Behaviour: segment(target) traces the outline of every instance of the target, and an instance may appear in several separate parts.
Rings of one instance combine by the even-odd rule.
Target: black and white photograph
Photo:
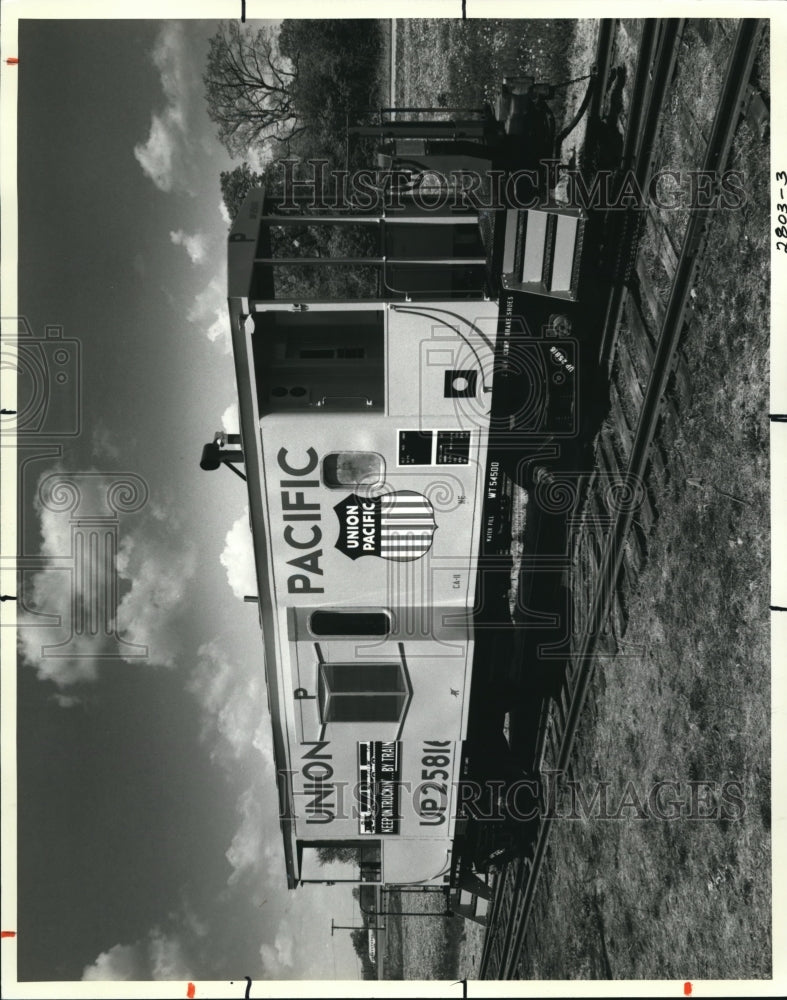
[[[784,688],[778,667],[787,603],[781,512],[787,435],[787,359],[783,345],[787,268],[787,129],[782,58],[787,48],[787,14],[778,3],[549,4],[458,1],[409,4],[39,2],[23,0],[0,7],[2,334],[0,589],[2,593],[2,995],[6,997],[483,996],[498,988],[524,995],[783,996],[785,943],[779,926]]]

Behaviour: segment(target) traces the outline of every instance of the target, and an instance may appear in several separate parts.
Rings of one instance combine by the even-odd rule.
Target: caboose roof
[[[272,738],[279,796],[280,823],[284,842],[285,864],[288,887],[293,888],[298,884],[292,783],[289,774],[285,715],[286,705],[277,666],[280,656],[275,615],[275,598],[267,541],[264,530],[264,501],[262,481],[262,461],[251,336],[244,323],[248,315],[253,266],[259,229],[259,220],[265,209],[265,197],[263,189],[255,189],[246,199],[231,229],[228,246],[228,301],[239,405],[240,429],[246,471],[255,565],[258,584],[258,608],[263,641],[264,663],[272,727]]]
[[[267,256],[270,248],[260,247],[261,253],[257,253],[260,230],[260,219],[269,209],[269,200],[264,188],[255,188],[248,193],[231,227],[228,248],[228,296],[230,301],[234,298],[248,298],[251,288],[254,260],[255,256]],[[272,276],[270,282],[272,290]],[[265,297],[261,294],[257,297]]]

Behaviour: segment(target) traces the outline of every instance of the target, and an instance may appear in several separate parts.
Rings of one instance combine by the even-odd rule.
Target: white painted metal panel
[[[541,281],[547,228],[548,213],[534,210],[528,212],[525,250],[521,280],[525,283]]]
[[[550,291],[569,291],[575,251],[577,230],[577,217],[558,214],[555,241],[555,248],[550,286]]]

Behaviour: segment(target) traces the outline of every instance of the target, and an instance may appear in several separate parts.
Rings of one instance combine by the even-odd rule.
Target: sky
[[[19,542],[23,577],[18,674],[18,974],[20,980],[138,979],[358,978],[359,966],[347,932],[331,933],[331,922],[360,925],[360,915],[347,886],[286,889],[257,611],[242,595],[255,593],[244,485],[228,472],[203,473],[198,464],[202,445],[238,419],[226,300],[226,218],[221,205],[219,172],[235,165],[218,142],[206,111],[201,80],[214,23],[199,21],[19,21],[18,173],[20,330],[27,354],[52,374],[45,406],[34,402],[33,360],[20,376],[20,413],[27,391],[32,418],[19,440]],[[115,585],[118,617],[109,635],[74,634],[72,594],[91,594]],[[93,581],[78,574],[77,544],[95,528],[99,557]],[[78,491],[78,508],[59,502],[58,482]],[[47,340],[47,327],[63,330]]]

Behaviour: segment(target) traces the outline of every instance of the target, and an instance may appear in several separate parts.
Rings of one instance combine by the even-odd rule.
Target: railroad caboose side
[[[277,285],[277,268],[292,259],[273,255],[274,229],[301,224],[303,219],[271,215],[260,192],[250,197],[232,229],[229,248],[230,312],[239,391],[242,447],[248,480],[268,683],[290,883],[348,876],[402,883],[440,879],[449,870],[462,740],[466,732],[473,647],[472,624],[498,309],[472,281],[479,265],[465,216],[427,216],[414,244],[419,259],[404,257],[401,223],[381,216],[359,221],[381,240],[381,253],[356,265],[380,270],[369,299],[295,300]],[[337,843],[357,849],[365,867],[334,872],[314,862],[314,847]],[[347,226],[347,218],[309,220],[318,226]]]
[[[496,118],[485,108],[477,120],[424,120],[419,114],[358,131],[379,135],[385,150],[375,188],[379,208],[330,210],[323,200],[304,211],[303,199],[250,192],[229,236],[229,310],[238,389],[241,449],[222,434],[203,452],[204,469],[241,458],[245,464],[288,885],[339,880],[444,885],[458,871],[453,852],[469,776],[482,778],[491,751],[482,726],[469,733],[471,692],[483,687],[488,654],[500,589],[507,614],[510,561],[502,467],[524,448],[528,468],[576,434],[577,295],[583,214],[554,203],[538,165],[552,153],[554,133],[550,112],[532,82],[506,82]],[[451,168],[512,174],[514,203],[481,213],[471,199],[442,197],[462,179],[446,177]],[[423,199],[432,186],[441,197]]]

